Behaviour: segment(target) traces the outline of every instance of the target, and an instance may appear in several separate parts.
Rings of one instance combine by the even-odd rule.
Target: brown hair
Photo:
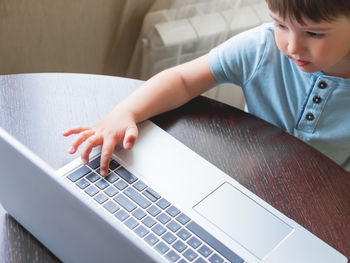
[[[299,24],[305,24],[304,20],[305,18],[309,19],[314,22],[318,22],[325,21],[330,22],[336,19],[340,16],[345,16],[350,18],[350,0],[266,0],[268,6],[271,11],[276,12],[284,19],[288,17],[291,19],[295,19]]]

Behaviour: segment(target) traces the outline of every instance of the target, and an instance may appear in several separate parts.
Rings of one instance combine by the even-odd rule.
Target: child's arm
[[[85,143],[81,151],[81,157],[85,165],[88,161],[89,155],[93,147],[102,145],[101,158],[101,174],[105,176],[108,169],[110,158],[117,143],[122,140],[125,149],[131,149],[136,139],[138,133],[136,124],[151,117],[170,110],[180,106],[214,86],[216,82],[209,67],[208,54],[189,62],[166,70],[156,75],[144,83],[127,98],[119,104],[105,117],[91,127],[78,127],[70,129],[64,132],[63,135],[68,136],[72,134],[80,134],[73,142],[69,153],[75,153],[78,147],[84,142]]]

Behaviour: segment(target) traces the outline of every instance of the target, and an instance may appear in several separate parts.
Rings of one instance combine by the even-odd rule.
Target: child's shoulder
[[[233,48],[238,47],[239,50],[244,51],[244,50],[249,51],[253,51],[257,49],[257,48],[261,48],[265,49],[266,46],[269,46],[274,43],[274,27],[273,23],[265,23],[255,27],[247,30],[235,35],[227,41],[221,46],[228,48],[232,47]]]
[[[274,23],[272,22],[267,22],[262,24],[261,24],[246,31],[247,32],[251,31],[254,32],[269,33],[273,33],[274,31]]]
[[[274,27],[273,23],[265,23],[258,26],[245,31],[239,34],[234,36],[224,44],[222,48],[223,50],[227,49],[232,54],[236,54],[242,57],[249,57],[254,60],[254,59],[259,57],[264,56],[264,54],[278,54],[278,49],[275,42],[274,31]]]
[[[255,45],[260,45],[264,47],[265,48],[274,46],[275,42],[274,26],[273,23],[265,23],[260,25],[245,32],[246,36],[243,37],[248,39],[246,40],[251,42],[257,44]]]
[[[261,67],[267,68],[271,68],[271,72],[275,72],[276,70],[281,68],[282,58],[274,39],[274,25],[271,23],[266,23],[243,32],[233,37],[212,50],[209,54],[209,63],[217,81],[222,82],[232,81],[238,85],[241,86],[255,75]]]

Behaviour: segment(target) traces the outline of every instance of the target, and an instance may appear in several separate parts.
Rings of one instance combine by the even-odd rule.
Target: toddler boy
[[[137,137],[137,123],[156,115],[180,106],[219,83],[230,82],[242,87],[249,112],[283,129],[313,146],[350,171],[350,120],[349,116],[350,90],[350,0],[266,0],[274,23],[265,24],[235,36],[212,50],[208,54],[189,62],[166,70],[154,76],[143,84],[125,100],[114,108],[112,112],[91,127],[78,127],[67,130],[62,135],[80,134],[73,142],[69,152],[74,153],[81,144],[85,142],[81,152],[82,162],[87,163],[92,148],[102,144],[101,173],[106,174],[110,158],[116,144],[121,140],[125,149],[131,149]]]

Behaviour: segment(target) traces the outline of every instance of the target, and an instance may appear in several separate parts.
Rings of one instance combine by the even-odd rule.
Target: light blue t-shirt
[[[209,60],[211,70],[217,82],[222,83],[230,82],[242,87],[245,97],[248,111],[253,114],[281,128],[311,145],[328,156],[350,172],[350,79],[344,79],[325,75],[321,72],[307,73],[301,71],[295,63],[284,55],[278,48],[275,42],[273,24],[268,23],[237,35],[210,51]]]

